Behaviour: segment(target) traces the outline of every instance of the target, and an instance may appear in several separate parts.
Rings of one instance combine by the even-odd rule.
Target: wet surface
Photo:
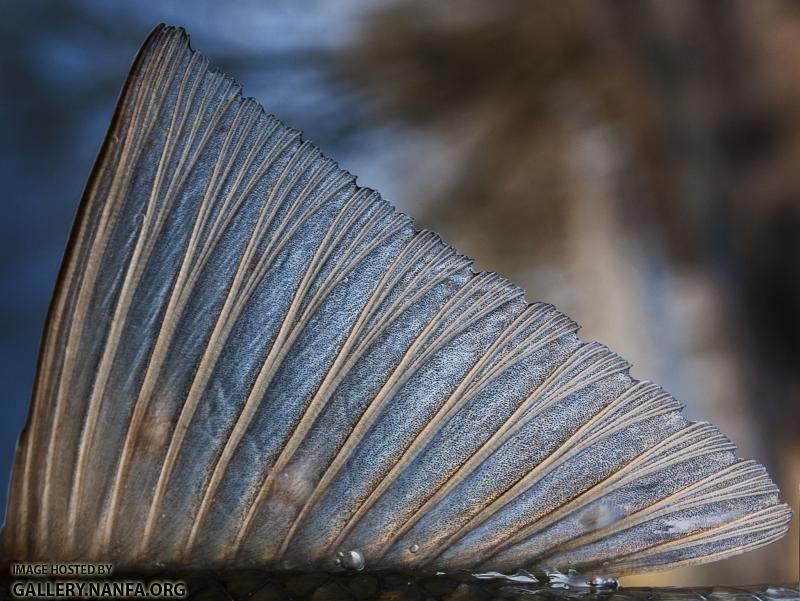
[[[510,576],[455,574],[415,575],[381,572],[305,573],[279,573],[256,570],[245,570],[224,574],[212,572],[197,572],[189,574],[167,573],[145,576],[130,574],[125,577],[145,580],[182,580],[186,582],[187,598],[206,601],[480,601],[526,599],[556,600],[571,599],[614,601],[800,601],[800,591],[796,585],[763,585],[736,587],[653,588],[631,587],[616,587],[614,581],[604,580],[596,587],[574,576],[550,578],[520,573]],[[12,599],[8,583],[0,588],[0,599]]]

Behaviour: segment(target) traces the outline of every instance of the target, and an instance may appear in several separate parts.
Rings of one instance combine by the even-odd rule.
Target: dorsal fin
[[[4,536],[6,551],[12,559],[113,560],[124,564],[257,565],[276,568],[335,568],[341,552],[355,552],[373,569],[572,569],[616,575],[717,559],[771,542],[786,532],[790,513],[760,465],[736,459],[733,446],[711,426],[686,421],[677,402],[654,384],[632,380],[626,362],[599,344],[579,341],[575,324],[549,305],[525,303],[522,290],[494,274],[472,272],[471,263],[430,232],[418,232],[404,216],[259,106],[190,47],[183,30],[161,26],[152,33],[134,65],[78,214],[48,319],[29,418],[17,449]]]

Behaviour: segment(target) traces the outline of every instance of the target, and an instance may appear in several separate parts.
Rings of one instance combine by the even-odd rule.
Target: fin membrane
[[[347,567],[347,558],[361,558],[369,569],[571,569],[617,575],[717,559],[769,543],[786,532],[790,514],[762,467],[736,458],[733,445],[708,424],[693,424],[681,416],[679,404],[656,385],[631,379],[626,362],[599,344],[579,341],[575,324],[550,305],[526,303],[522,290],[493,273],[473,273],[470,262],[430,232],[416,231],[410,220],[273,117],[192,49],[183,30],[161,26],[150,36],[134,65],[81,205],[48,319],[30,414],[16,454],[4,541],[9,556],[21,560],[113,560],[128,565],[264,566],[278,569]]]

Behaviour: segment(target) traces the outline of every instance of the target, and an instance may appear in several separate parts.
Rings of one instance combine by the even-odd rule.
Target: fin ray
[[[184,31],[164,26],[155,29],[136,59],[80,207],[47,320],[29,417],[15,456],[3,545],[15,559],[110,559],[126,565],[165,563],[335,569],[337,551],[359,550],[370,567],[397,569],[580,568],[620,574],[713,560],[769,543],[786,531],[790,513],[761,465],[735,458],[733,445],[710,425],[691,423],[681,416],[679,403],[653,383],[634,381],[624,360],[598,343],[581,343],[575,323],[548,304],[526,304],[523,291],[494,273],[473,273],[471,262],[430,232],[417,232],[409,220],[292,130],[241,95],[240,87],[190,48]]]

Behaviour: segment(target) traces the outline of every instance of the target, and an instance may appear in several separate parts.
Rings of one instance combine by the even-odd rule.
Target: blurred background
[[[235,77],[273,113],[299,129],[368,185],[476,260],[478,268],[497,271],[528,289],[528,299],[552,302],[583,325],[582,338],[603,341],[633,363],[633,376],[655,380],[685,403],[688,417],[711,421],[738,444],[740,455],[764,462],[796,513],[790,535],[767,548],[723,562],[623,580],[624,584],[687,585],[797,581],[798,573],[798,518],[800,471],[800,3],[787,0],[623,0],[373,1],[247,0],[231,3],[206,0],[152,2],[85,0],[4,1],[0,27],[0,180],[4,189],[0,235],[0,374],[4,388],[0,426],[0,501],[4,502],[14,445],[26,415],[43,321],[76,207],[130,64],[142,40],[160,20],[188,28],[194,46]]]

